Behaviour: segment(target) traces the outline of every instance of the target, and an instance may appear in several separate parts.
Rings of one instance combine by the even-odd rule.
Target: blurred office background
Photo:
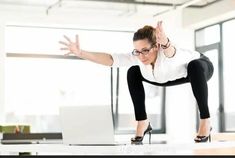
[[[59,106],[111,105],[114,120],[115,134],[133,134],[135,129],[135,121],[133,107],[128,90],[126,79],[127,68],[110,68],[73,57],[65,57],[60,49],[59,40],[64,40],[63,35],[67,35],[75,41],[75,34],[79,35],[81,48],[86,50],[113,53],[130,53],[133,49],[132,38],[133,34],[137,29],[146,25],[156,26],[157,21],[162,20],[165,31],[172,42],[178,46],[188,49],[196,50],[208,56],[213,63],[215,68],[213,78],[208,82],[209,88],[209,105],[213,132],[235,132],[235,103],[233,99],[235,87],[235,79],[234,72],[235,62],[233,62],[235,49],[233,43],[235,23],[235,0],[106,0],[0,0],[0,118],[1,124],[23,124],[30,125],[31,132],[61,132],[59,120]],[[147,112],[156,134],[166,134],[168,138],[177,141],[182,141],[182,136],[186,139],[191,139],[197,131],[198,121],[197,105],[192,93],[190,85],[186,84],[167,88],[153,86],[145,83]]]

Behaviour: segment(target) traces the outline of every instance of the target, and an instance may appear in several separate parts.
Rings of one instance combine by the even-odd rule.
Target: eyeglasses
[[[139,51],[135,49],[132,51],[132,54],[135,56],[139,56],[140,54],[147,55],[155,45],[153,45],[148,49],[144,48],[144,49],[141,50],[143,51]]]

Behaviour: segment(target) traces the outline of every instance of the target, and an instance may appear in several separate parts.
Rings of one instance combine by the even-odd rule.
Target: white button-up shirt
[[[166,57],[164,53],[163,49],[160,49],[155,63],[154,68],[150,65],[145,65],[137,58],[139,57],[134,56],[131,54],[111,54],[114,62],[113,63],[112,67],[116,67],[129,66],[139,65],[142,75],[144,78],[150,81],[159,83],[163,83],[185,77],[187,76],[187,66],[190,61],[200,58],[200,53],[195,51],[188,50],[180,48],[176,48],[176,52],[174,56],[170,58]]]

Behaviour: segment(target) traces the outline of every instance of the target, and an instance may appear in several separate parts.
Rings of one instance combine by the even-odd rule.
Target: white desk
[[[147,145],[149,144],[139,145],[133,145],[111,146],[71,146],[60,144],[36,144],[14,145],[0,145],[0,154],[5,155],[13,152],[26,152],[39,153],[46,154],[51,155],[49,154],[62,155],[186,155],[193,155],[199,153],[205,153],[204,150],[210,151],[209,155],[210,154],[215,154],[217,149],[230,149],[234,150],[231,154],[235,154],[235,146],[235,142],[215,142],[211,143],[203,143],[197,144],[193,143],[187,144],[155,144]],[[225,152],[221,154],[226,154]]]

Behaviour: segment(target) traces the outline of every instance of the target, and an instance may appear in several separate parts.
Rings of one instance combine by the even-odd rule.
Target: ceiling
[[[47,15],[51,10],[61,12],[62,10],[66,10],[72,12],[77,12],[82,11],[88,14],[92,14],[97,15],[97,12],[101,13],[102,12],[109,15],[128,16],[143,14],[147,14],[153,16],[157,16],[166,12],[176,9],[189,7],[192,8],[202,8],[222,0],[0,0],[0,6],[28,7],[35,8],[44,8]]]
[[[102,4],[109,4],[113,3],[126,4],[146,5],[167,6],[179,6],[185,3],[192,1],[193,0],[1,0],[0,2],[0,6],[1,4],[16,5],[35,6],[48,6],[52,5],[56,3],[69,3],[80,2],[85,3],[89,1],[90,2],[94,2]],[[188,7],[204,7],[216,2],[216,1],[220,1],[218,0],[199,0]]]

